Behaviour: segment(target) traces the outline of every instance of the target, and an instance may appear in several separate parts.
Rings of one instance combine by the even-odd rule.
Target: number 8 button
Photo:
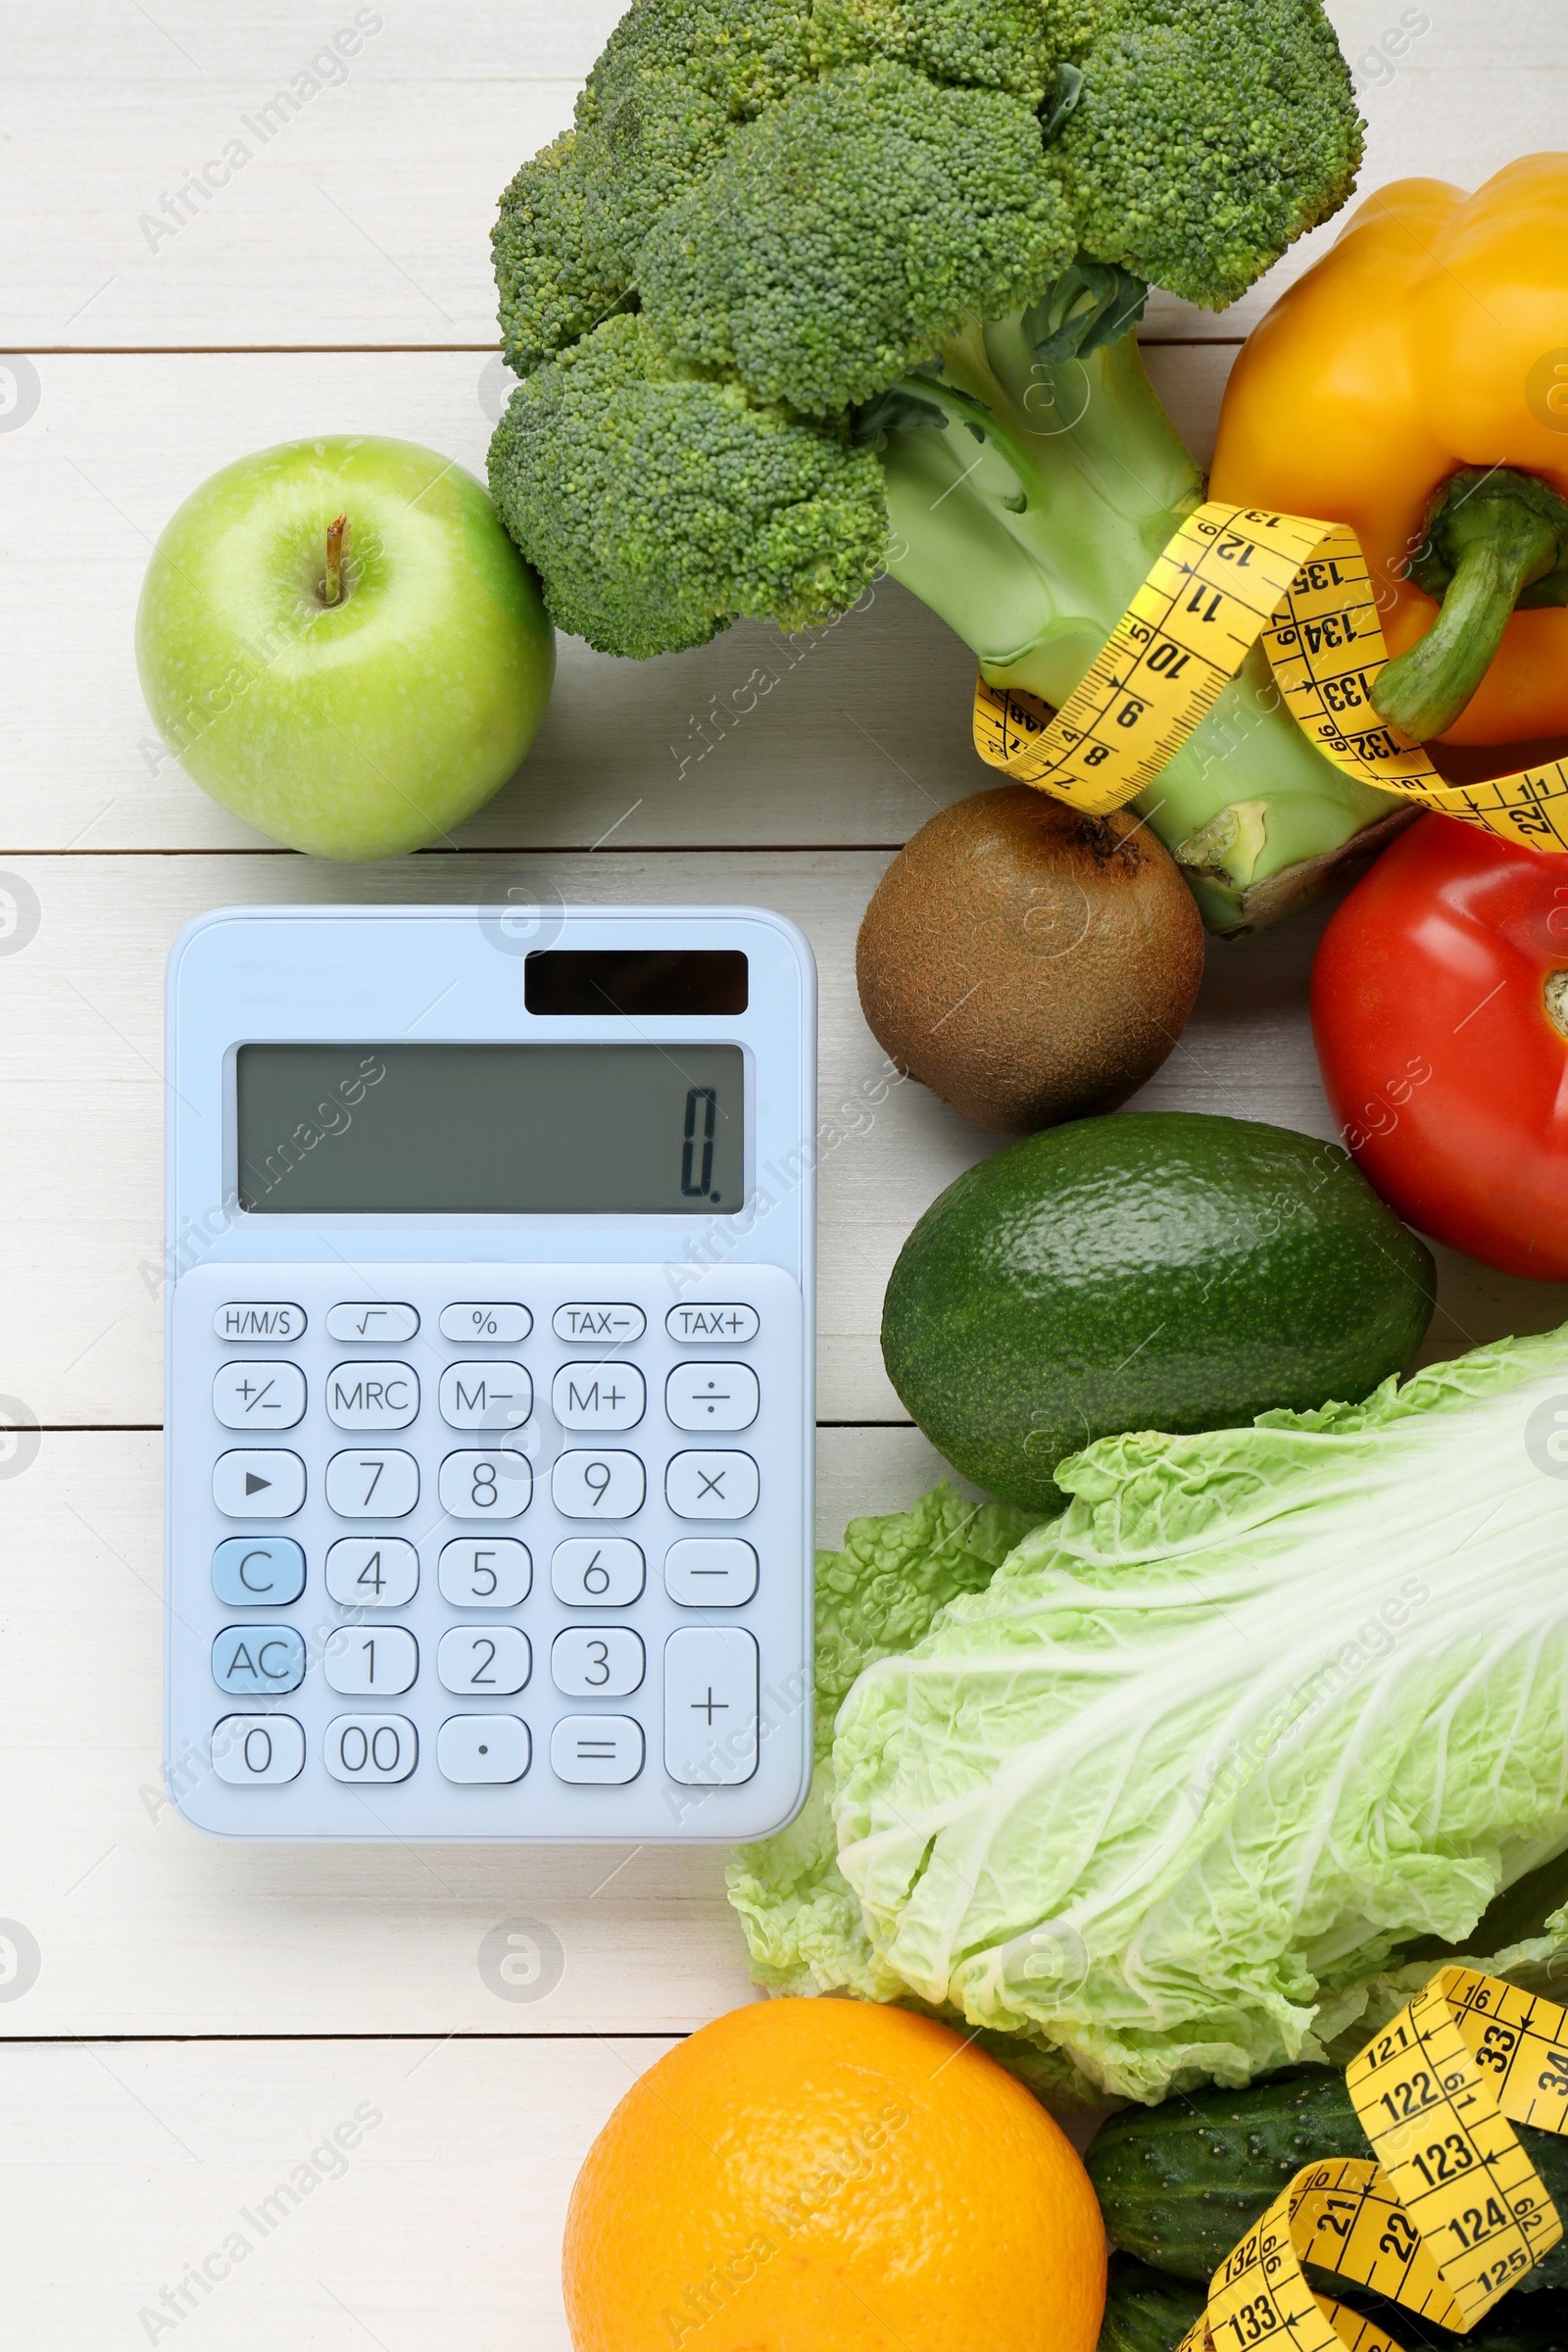
[[[505,1520],[516,1518],[529,1506],[532,1488],[532,1469],[527,1457],[518,1451],[499,1447],[457,1451],[445,1457],[440,1466],[438,1488],[443,1510],[454,1518]]]

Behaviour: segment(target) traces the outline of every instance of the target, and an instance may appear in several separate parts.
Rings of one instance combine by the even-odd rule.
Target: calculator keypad
[[[227,1804],[255,1801],[258,1812],[214,1821],[262,1835],[451,1836],[704,1836],[754,1835],[747,1817],[727,1810],[773,1758],[788,1775],[808,1725],[808,1683],[799,1666],[805,1610],[799,1292],[788,1276],[748,1266],[759,1298],[669,1306],[665,1268],[634,1269],[643,1300],[554,1287],[516,1266],[499,1300],[434,1292],[427,1268],[364,1269],[375,1296],[345,1301],[306,1267],[278,1267],[282,1302],[236,1298],[235,1268],[197,1270],[183,1338],[176,1293],[176,1349],[205,1360],[206,1463],[198,1425],[175,1450],[175,1560],[186,1556],[180,1527],[195,1513],[205,1636],[177,1711],[203,1719],[199,1741]],[[328,1829],[314,1826],[324,1788],[338,1789]],[[768,1348],[792,1341],[771,1387]],[[355,1806],[353,1790],[388,1791],[371,1809]],[[769,1669],[765,1626],[786,1663]],[[243,1438],[287,1429],[287,1445]],[[763,1745],[762,1717],[784,1736]]]

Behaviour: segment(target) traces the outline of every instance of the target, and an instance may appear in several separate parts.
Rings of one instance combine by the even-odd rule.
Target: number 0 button
[[[512,1520],[524,1513],[532,1497],[532,1468],[526,1456],[515,1450],[496,1447],[453,1452],[444,1458],[439,1470],[439,1495],[442,1508],[452,1517],[465,1519]]]
[[[552,1675],[558,1690],[569,1695],[618,1697],[631,1693],[641,1686],[645,1669],[644,1647],[640,1637],[626,1628],[607,1627],[599,1628],[571,1628],[558,1635],[552,1646]]]
[[[220,1781],[236,1786],[276,1786],[297,1778],[305,1761],[305,1734],[297,1719],[270,1711],[261,1715],[236,1714],[225,1717],[214,1728],[211,1752],[214,1770]]]

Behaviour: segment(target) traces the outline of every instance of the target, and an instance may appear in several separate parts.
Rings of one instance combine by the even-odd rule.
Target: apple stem
[[[346,514],[339,514],[329,525],[327,530],[324,589],[324,602],[327,607],[333,607],[341,601],[342,589],[341,571],[343,544],[348,528],[348,520]]]

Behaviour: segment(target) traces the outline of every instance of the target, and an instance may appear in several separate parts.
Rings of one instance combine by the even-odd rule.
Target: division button
[[[747,1516],[758,1504],[760,1486],[757,1462],[744,1452],[687,1450],[672,1456],[668,1464],[665,1479],[666,1501],[674,1515],[689,1520],[735,1520]]]
[[[439,1319],[440,1334],[452,1343],[485,1345],[515,1344],[527,1338],[532,1328],[532,1314],[526,1306],[515,1302],[459,1302],[446,1306]]]
[[[673,1544],[666,1554],[664,1568],[665,1587],[671,1598],[682,1607],[736,1607],[750,1600],[756,1593],[759,1579],[758,1558],[754,1547],[742,1539],[686,1539]]]
[[[610,1697],[627,1696],[640,1687],[645,1674],[645,1651],[639,1635],[622,1627],[572,1627],[555,1637],[551,1656],[552,1677],[558,1690],[568,1695]]]
[[[263,1714],[235,1714],[224,1717],[214,1728],[211,1745],[213,1769],[220,1780],[231,1786],[258,1787],[284,1785],[298,1777],[305,1760],[306,1741],[302,1726],[291,1716],[270,1712]]]
[[[442,1373],[439,1388],[440,1414],[449,1426],[462,1431],[509,1431],[524,1425],[532,1413],[533,1397],[531,1376],[521,1364],[511,1360],[484,1359],[453,1363]]]
[[[560,1719],[552,1732],[550,1752],[553,1771],[562,1782],[583,1785],[623,1785],[635,1779],[642,1769],[646,1747],[642,1728],[634,1719],[607,1716],[569,1716]]]
[[[236,1359],[222,1365],[215,1377],[213,1395],[215,1415],[223,1427],[233,1430],[284,1431],[297,1425],[305,1413],[307,1399],[306,1381],[298,1366],[286,1361],[248,1361]]]
[[[218,1456],[213,1472],[213,1492],[216,1507],[226,1516],[275,1520],[291,1517],[303,1506],[306,1491],[306,1470],[302,1458],[289,1450],[232,1450]]]
[[[671,1779],[688,1786],[734,1786],[752,1779],[758,1760],[759,1651],[755,1638],[741,1628],[689,1627],[670,1635],[664,1649],[665,1763]]]
[[[414,1772],[417,1758],[417,1736],[415,1725],[406,1716],[383,1714],[352,1714],[336,1717],[327,1725],[321,1756],[331,1777],[349,1784],[390,1784],[406,1780]]]
[[[214,1329],[218,1338],[225,1342],[259,1342],[291,1343],[302,1337],[307,1327],[307,1318],[303,1309],[296,1304],[284,1302],[228,1302],[218,1308],[214,1316]]]
[[[558,1456],[551,1473],[552,1498],[557,1511],[564,1517],[612,1521],[629,1518],[641,1509],[646,1494],[646,1474],[641,1458],[628,1450],[569,1451]]]
[[[341,1302],[328,1309],[324,1324],[328,1335],[335,1342],[370,1346],[405,1344],[418,1333],[420,1317],[416,1309],[409,1303],[379,1301]]]
[[[574,1431],[628,1431],[640,1422],[646,1409],[646,1389],[642,1374],[632,1365],[612,1361],[609,1363],[571,1363],[557,1370],[552,1386],[552,1409],[564,1428]]]
[[[213,1588],[218,1598],[229,1607],[286,1606],[299,1598],[306,1585],[306,1559],[302,1546],[291,1539],[274,1537],[258,1539],[230,1538],[220,1543],[215,1550],[212,1569]]]
[[[329,1458],[325,1474],[325,1496],[332,1511],[342,1518],[402,1518],[416,1507],[419,1491],[419,1473],[415,1457],[403,1451],[366,1448],[343,1451]]]
[[[215,1641],[212,1655],[213,1676],[219,1687],[230,1694],[253,1696],[283,1693],[298,1689],[305,1676],[306,1656],[303,1638],[295,1628],[286,1624],[250,1624],[225,1628]]]
[[[336,1365],[326,1377],[324,1398],[328,1418],[344,1431],[396,1430],[409,1426],[419,1410],[419,1383],[414,1368],[405,1362],[362,1359]]]
[[[557,1338],[569,1344],[600,1344],[612,1347],[623,1347],[638,1340],[646,1329],[646,1316],[638,1306],[625,1302],[571,1301],[562,1304],[555,1312],[551,1324]]]
[[[745,1344],[756,1337],[760,1324],[757,1310],[746,1304],[728,1303],[679,1305],[669,1309],[665,1318],[665,1328],[670,1337],[682,1344]]]
[[[707,1361],[677,1366],[665,1383],[665,1410],[673,1426],[684,1431],[737,1432],[749,1428],[758,1416],[760,1394],[758,1377],[747,1365]]]
[[[417,1645],[413,1635],[402,1627],[338,1627],[327,1636],[322,1654],[323,1676],[329,1688],[344,1694],[398,1695],[409,1690],[416,1680],[418,1668]]]
[[[443,1634],[439,1644],[436,1670],[444,1688],[456,1694],[479,1698],[514,1694],[526,1686],[531,1676],[532,1654],[528,1636],[515,1626],[497,1624],[455,1628]]]
[[[458,1784],[512,1784],[526,1776],[531,1760],[531,1739],[527,1723],[512,1715],[470,1715],[452,1717],[442,1724],[437,1735],[437,1761],[443,1777]]]

